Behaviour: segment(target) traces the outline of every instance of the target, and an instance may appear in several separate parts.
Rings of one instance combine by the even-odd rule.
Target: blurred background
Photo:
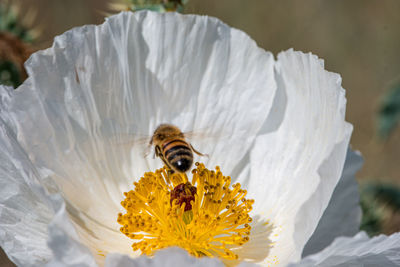
[[[400,195],[397,188],[400,187],[400,128],[395,127],[400,115],[400,0],[339,0],[335,1],[311,0],[304,1],[286,0],[189,0],[182,13],[207,15],[217,17],[229,25],[245,32],[256,41],[259,46],[276,54],[290,48],[313,53],[324,59],[327,70],[341,74],[347,94],[347,120],[355,126],[351,142],[353,149],[361,151],[364,157],[365,163],[357,178],[361,186],[364,215],[362,227],[372,235],[380,233],[388,234],[400,230]],[[33,51],[50,47],[54,37],[76,26],[102,23],[112,1],[102,0],[16,0],[12,1],[0,1],[0,69],[1,83],[17,84],[25,78],[22,64]],[[0,266],[14,266],[3,257]],[[4,35],[9,27],[12,33]],[[15,41],[15,36],[23,41]],[[10,16],[11,10],[15,16]]]

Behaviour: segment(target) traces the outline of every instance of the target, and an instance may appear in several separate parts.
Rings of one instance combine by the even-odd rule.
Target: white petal
[[[355,179],[356,172],[361,168],[363,161],[361,155],[357,152],[348,149],[345,163],[342,175],[334,191],[331,199],[315,231],[303,250],[302,257],[319,252],[331,243],[336,237],[343,236],[354,236],[359,230],[362,213],[359,203],[358,183]]]
[[[48,261],[51,257],[51,253],[47,245],[47,226],[52,217],[52,213],[51,208],[47,206],[41,194],[33,188],[36,184],[38,176],[34,167],[24,152],[20,147],[12,130],[6,122],[7,118],[2,116],[0,119],[0,220],[0,242],[2,247],[10,259],[16,264],[20,266],[36,266],[41,265]],[[0,111],[4,99],[8,98],[13,89],[0,86]]]
[[[298,260],[305,244],[315,229],[322,214],[327,205],[341,174],[352,128],[344,119],[345,107],[345,94],[340,84],[341,80],[339,75],[324,71],[323,62],[313,55],[290,50],[279,54],[275,69],[278,88],[277,99],[281,105],[272,105],[279,110],[272,109],[271,114],[268,118],[266,124],[271,123],[270,127],[264,127],[263,132],[256,140],[253,150],[250,155],[251,169],[250,167],[249,197],[255,199],[254,214],[258,214],[263,222],[267,222],[264,239],[269,240],[270,248],[261,251],[266,258],[264,264],[279,264],[284,265],[292,261]],[[284,115],[279,113],[284,105]]]
[[[148,13],[144,21],[143,38],[148,47],[148,55],[146,61],[146,67],[158,84],[150,93],[157,99],[148,101],[157,109],[153,112],[148,112],[149,116],[140,123],[151,132],[158,122],[171,122],[187,130],[197,129],[211,138],[201,142],[194,143],[195,147],[199,150],[210,155],[209,159],[200,159],[208,162],[209,166],[220,165],[224,172],[229,173],[247,151],[255,136],[262,125],[270,110],[276,87],[273,75],[273,55],[256,46],[255,42],[242,32],[231,28],[217,20],[213,18],[204,17],[168,15],[156,16],[152,13]],[[160,51],[168,51],[167,55]]]
[[[149,135],[157,125],[163,122],[176,124],[185,131],[198,129],[215,138],[213,142],[193,143],[199,151],[210,154],[209,165],[220,165],[223,170],[229,173],[247,151],[269,112],[276,89],[273,73],[273,56],[261,49],[243,32],[230,28],[216,19],[198,16],[184,16],[172,13],[160,14],[149,12],[121,13],[110,18],[102,26],[87,26],[74,29],[56,38],[52,48],[34,53],[26,65],[30,80],[4,98],[1,118],[7,117],[7,121],[18,140],[18,144],[36,168],[40,182],[51,193],[61,192],[79,239],[95,254],[98,249],[102,253],[115,252],[135,254],[130,249],[131,240],[119,233],[119,226],[116,221],[117,213],[122,209],[119,203],[131,183],[149,169],[161,165],[160,159],[143,159],[143,146],[116,145],[116,140],[122,140],[126,133]]]
[[[54,195],[52,198],[52,202],[56,211],[56,213],[49,227],[49,239],[48,244],[53,253],[53,257],[50,262],[45,266],[50,267],[71,267],[75,266],[88,267],[94,267],[98,266],[95,261],[90,250],[79,242],[79,238],[74,227],[71,223],[65,208],[65,204],[60,195]]]
[[[123,267],[127,266],[138,267],[146,266],[151,267],[157,267],[161,266],[166,267],[184,266],[193,267],[214,267],[223,266],[223,264],[218,260],[214,258],[209,258],[205,257],[201,258],[196,258],[191,256],[185,251],[179,248],[174,247],[166,249],[156,252],[154,257],[150,258],[145,256],[138,257],[140,258],[133,259],[125,255],[117,254],[109,254],[107,257],[105,267]]]
[[[300,263],[289,265],[295,267],[318,266],[322,267],[339,266],[380,266],[391,267],[400,266],[400,233],[396,233],[389,236],[381,235],[370,239],[364,232],[361,232],[352,238],[344,237],[338,238],[328,247],[316,254],[307,257],[299,262]]]

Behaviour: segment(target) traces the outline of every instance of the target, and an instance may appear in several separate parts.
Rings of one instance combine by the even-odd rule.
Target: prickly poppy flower
[[[48,264],[52,266],[125,266],[131,262],[141,265],[175,264],[198,265],[254,263],[264,265],[286,265],[325,248],[338,235],[351,235],[355,233],[359,216],[353,186],[345,186],[339,190],[321,219],[342,173],[352,128],[345,120],[345,93],[340,84],[340,76],[324,70],[323,61],[312,55],[290,50],[279,54],[277,58],[260,48],[244,33],[208,17],[139,12],[120,14],[110,18],[102,25],[76,28],[56,38],[53,47],[36,53],[26,63],[29,77],[16,91],[2,86],[0,97],[0,159],[1,243],[9,258],[19,266],[34,266]],[[185,132],[201,130],[209,139],[191,142],[195,148],[210,156],[194,159],[203,162],[186,174],[167,172],[159,158],[143,157],[142,145],[136,144],[116,145],[128,135],[150,135],[160,123],[169,123],[177,126]],[[383,238],[373,241],[359,235],[353,240],[339,239],[321,253],[304,259],[308,263],[329,262],[364,256],[369,261],[373,252],[388,261],[395,261],[390,253],[400,237]],[[351,152],[341,181],[346,185],[350,183],[359,162],[359,157]]]

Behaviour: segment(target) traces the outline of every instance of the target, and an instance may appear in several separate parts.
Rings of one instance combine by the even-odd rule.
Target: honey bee
[[[185,134],[177,127],[173,125],[169,124],[161,124],[155,130],[149,143],[150,145],[154,145],[155,151],[155,155],[161,159],[167,167],[173,171],[183,173],[188,171],[191,167],[193,163],[193,152],[201,156],[207,156],[194,149],[192,145],[185,140]]]

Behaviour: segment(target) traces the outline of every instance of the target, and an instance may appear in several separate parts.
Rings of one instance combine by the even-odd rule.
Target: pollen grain
[[[134,241],[132,247],[134,251],[139,250],[146,255],[152,255],[156,250],[174,246],[178,246],[186,250],[191,254],[197,257],[205,256],[221,258],[225,260],[233,260],[238,259],[238,255],[234,253],[235,249],[248,242],[251,228],[249,224],[253,219],[247,214],[251,211],[254,200],[244,198],[248,192],[242,189],[239,183],[231,185],[231,178],[222,174],[218,166],[215,171],[206,169],[204,164],[196,163],[196,167],[192,172],[193,177],[190,183],[185,173],[171,173],[165,167],[154,172],[146,172],[140,180],[134,183],[135,189],[123,194],[127,197],[120,203],[126,210],[126,214],[118,213],[118,223],[122,225],[120,231]],[[182,184],[196,188],[196,190],[186,190],[187,194],[193,193],[194,198],[188,198],[185,194],[185,198],[191,201],[181,201],[177,198],[171,197],[175,194],[174,189],[181,188]],[[185,208],[187,203],[192,207]]]

